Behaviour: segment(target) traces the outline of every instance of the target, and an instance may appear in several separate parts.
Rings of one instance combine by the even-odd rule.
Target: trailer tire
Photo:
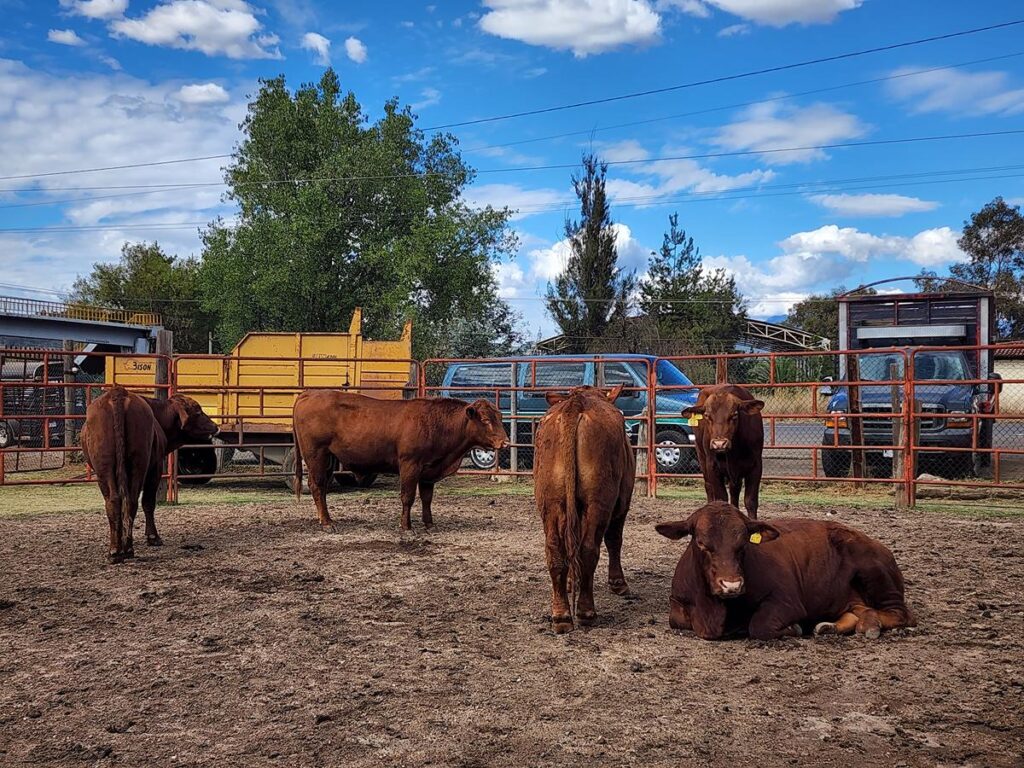
[[[851,461],[851,455],[849,451],[841,450],[830,450],[826,449],[821,451],[821,458],[822,468],[826,476],[830,478],[835,478],[848,477],[850,473]]]
[[[13,430],[8,422],[0,421],[0,449],[5,449],[9,447],[14,443]]]
[[[177,464],[178,468],[178,481],[183,484],[190,485],[203,485],[209,482],[218,469],[218,459],[216,449],[211,448],[183,448],[178,450]],[[209,475],[205,477],[194,477],[194,475]]]
[[[295,479],[294,475],[295,465],[295,455],[294,448],[289,448],[285,454],[282,464],[282,469],[285,474],[283,481],[287,488],[294,493],[295,491]],[[310,493],[308,483],[308,475],[304,471],[302,479],[302,493]]]

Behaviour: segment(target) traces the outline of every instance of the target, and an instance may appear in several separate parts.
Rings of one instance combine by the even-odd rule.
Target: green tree
[[[825,338],[829,338],[832,349],[839,349],[839,317],[837,297],[849,292],[845,287],[839,286],[827,294],[818,294],[812,295],[793,305],[787,315],[786,323],[792,326]],[[854,291],[854,295],[873,295],[878,293],[873,287]]]
[[[583,353],[602,339],[610,325],[626,318],[631,294],[635,286],[635,275],[625,272],[618,266],[615,239],[605,188],[607,165],[590,153],[583,157],[581,174],[572,176],[573,187],[580,202],[580,221],[566,219],[565,232],[570,251],[565,270],[548,286],[546,300],[548,311],[566,337],[568,353]]]
[[[120,260],[113,264],[96,263],[89,274],[77,278],[68,297],[69,302],[117,308],[135,311],[160,313],[165,327],[174,332],[175,351],[185,353],[206,352],[208,348],[208,333],[213,327],[213,317],[199,303],[199,263],[194,259],[180,259],[164,253],[158,243],[139,242],[123,244]]]
[[[685,231],[678,226],[678,214],[669,215],[670,230],[665,233],[661,249],[651,255],[647,280],[641,283],[639,305],[642,311],[656,322],[661,346],[666,353],[731,351],[746,328],[746,306],[734,279],[723,270],[705,270],[699,249]]]
[[[996,295],[996,340],[1015,340],[1024,338],[1024,218],[1019,207],[1007,204],[1002,197],[997,197],[966,220],[958,246],[970,257],[967,262],[951,265],[949,269],[951,280],[932,271],[923,270],[917,281],[922,290],[939,291],[966,291],[972,285],[993,291]]]
[[[333,331],[345,328],[355,306],[363,306],[368,336],[397,336],[405,319],[413,319],[414,354],[420,357],[478,352],[504,353],[519,343],[514,320],[499,297],[491,263],[516,248],[507,210],[471,209],[462,197],[474,171],[462,161],[452,135],[439,133],[428,139],[416,126],[411,110],[390,99],[378,121],[370,123],[352,92],[343,95],[335,72],[329,68],[318,83],[303,85],[292,95],[282,77],[263,81],[240,128],[245,135],[226,173],[230,199],[240,206],[237,225],[217,220],[205,232],[201,274],[205,305],[218,313],[218,336],[227,347],[248,331]],[[474,338],[468,350],[454,342]]]

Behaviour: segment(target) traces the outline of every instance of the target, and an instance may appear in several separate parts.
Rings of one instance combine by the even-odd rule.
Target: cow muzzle
[[[730,440],[726,439],[712,439],[709,444],[711,449],[716,452],[721,453],[727,451],[730,447]]]
[[[744,581],[741,577],[739,580],[731,581],[723,579],[718,579],[719,595],[723,597],[735,597],[743,594],[745,585]]]

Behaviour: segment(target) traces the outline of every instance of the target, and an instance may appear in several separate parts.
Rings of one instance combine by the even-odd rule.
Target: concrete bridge
[[[0,347],[49,347],[60,348],[65,341],[74,341],[85,351],[99,351],[148,353],[153,351],[158,332],[163,329],[160,314],[138,312],[24,298],[0,296]]]

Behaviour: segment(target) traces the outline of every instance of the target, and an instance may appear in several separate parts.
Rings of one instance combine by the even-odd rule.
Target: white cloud
[[[421,91],[421,99],[415,102],[410,105],[412,110],[416,111],[433,106],[440,103],[442,94],[439,90],[428,86]]]
[[[79,37],[75,31],[69,29],[65,30],[49,29],[47,37],[48,41],[59,44],[78,47],[86,45],[86,41]]]
[[[676,6],[685,12],[698,16],[708,16],[708,5],[736,16],[764,25],[781,27],[794,23],[806,25],[832,22],[841,12],[858,8],[863,4],[864,0],[701,0],[663,0],[663,4]]]
[[[484,4],[490,9],[480,20],[479,25],[484,31],[496,36],[560,50],[570,50],[578,57],[604,52],[626,45],[641,45],[656,42],[660,33],[660,17],[645,0],[484,0]]]
[[[898,100],[907,102],[914,113],[924,113],[944,111],[956,114],[989,115],[1009,116],[1024,113],[1024,88],[1011,86],[1008,73],[998,71],[972,72],[950,69],[943,69],[890,80],[887,84],[887,91]],[[903,67],[891,73],[898,76],[915,71],[915,67]]]
[[[676,9],[693,16],[700,18],[708,18],[711,14],[709,8],[700,0],[658,0],[656,7],[659,11],[671,9]]]
[[[873,234],[850,228],[827,225],[815,230],[796,233],[778,243],[781,254],[763,262],[754,263],[746,255],[705,257],[705,265],[711,268],[722,268],[735,277],[742,292],[752,297],[792,298],[795,302],[814,289],[831,287],[852,276],[861,274],[871,259],[899,260],[930,268],[941,267],[967,258],[956,244],[957,233],[948,227],[924,230],[911,237]],[[766,315],[784,311],[785,307],[764,302],[753,314]]]
[[[650,157],[650,153],[635,138],[612,143],[594,142],[594,151],[602,160],[610,162],[618,162],[632,160],[645,160]]]
[[[810,196],[809,199],[836,214],[846,216],[881,217],[896,217],[909,213],[930,211],[939,207],[940,203],[896,194],[823,194]]]
[[[356,63],[361,64],[367,60],[367,49],[364,43],[357,38],[353,37],[348,37],[344,42],[346,54],[350,60]]]
[[[498,286],[498,296],[505,299],[517,298],[531,293],[533,286],[528,280],[523,269],[516,262],[498,262],[492,264],[491,268]]]
[[[837,143],[864,135],[868,128],[857,117],[827,104],[819,103],[806,107],[790,106],[774,102],[752,106],[743,112],[740,119],[723,127],[714,139],[715,143],[728,150],[770,150],[784,147],[809,146]],[[804,163],[827,158],[826,153],[820,148],[788,152],[771,152],[763,155],[762,160],[770,164]]]
[[[563,239],[546,248],[533,249],[527,255],[530,265],[529,278],[546,282],[553,280],[564,271],[571,253],[571,249],[568,239]],[[622,223],[613,223],[619,266],[627,271],[636,271],[640,273],[646,269],[651,249],[643,245],[634,237],[630,228]]]
[[[61,6],[76,14],[94,19],[112,19],[121,17],[128,6],[128,0],[60,0]]]
[[[12,175],[37,174],[55,170],[108,166],[115,157],[120,165],[229,152],[239,137],[237,127],[245,112],[244,102],[213,103],[203,109],[184,108],[179,99],[181,81],[152,82],[116,73],[103,74],[85,73],[57,76],[34,70],[19,62],[0,59],[0,145],[5,148],[5,173]],[[24,211],[52,210],[58,214],[53,225],[102,225],[110,231],[11,233],[0,236],[0,272],[19,284],[59,287],[70,284],[76,274],[88,270],[92,262],[116,260],[124,240],[156,239],[172,253],[187,255],[200,252],[201,246],[195,227],[176,230],[116,227],[126,225],[209,221],[219,214],[231,215],[233,208],[220,200],[224,187],[214,186],[139,194],[132,190],[103,192],[78,189],[98,185],[183,184],[221,180],[223,160],[163,165],[156,174],[153,168],[129,168],[110,173],[91,173],[20,180],[16,186],[33,186],[41,192],[4,199],[4,205],[82,197],[81,202],[48,209],[28,208]],[[159,137],[159,149],[154,149],[154,137]]]
[[[312,32],[308,32],[303,35],[300,45],[303,49],[311,51],[315,54],[315,63],[325,66],[329,66],[331,62],[330,57],[330,53],[331,41],[322,35]]]
[[[466,193],[466,201],[470,206],[482,208],[489,205],[497,209],[507,207],[515,211],[512,216],[512,220],[520,220],[560,205],[570,206],[574,203],[568,199],[571,193],[548,188],[536,189],[527,189],[514,184],[495,183],[472,186]]]
[[[183,86],[173,96],[182,103],[197,106],[203,106],[213,104],[221,104],[229,101],[230,97],[226,90],[220,85],[213,83],[195,84]]]
[[[276,46],[279,41],[276,35],[263,33],[262,25],[256,16],[257,12],[243,0],[169,0],[153,8],[143,16],[131,19],[125,18],[110,23],[110,31],[114,36],[127,38],[150,45],[200,51],[208,56],[223,55],[233,59],[278,59],[282,57]]]
[[[717,34],[718,37],[728,37],[745,35],[750,33],[751,29],[749,24],[739,23],[722,28]]]

